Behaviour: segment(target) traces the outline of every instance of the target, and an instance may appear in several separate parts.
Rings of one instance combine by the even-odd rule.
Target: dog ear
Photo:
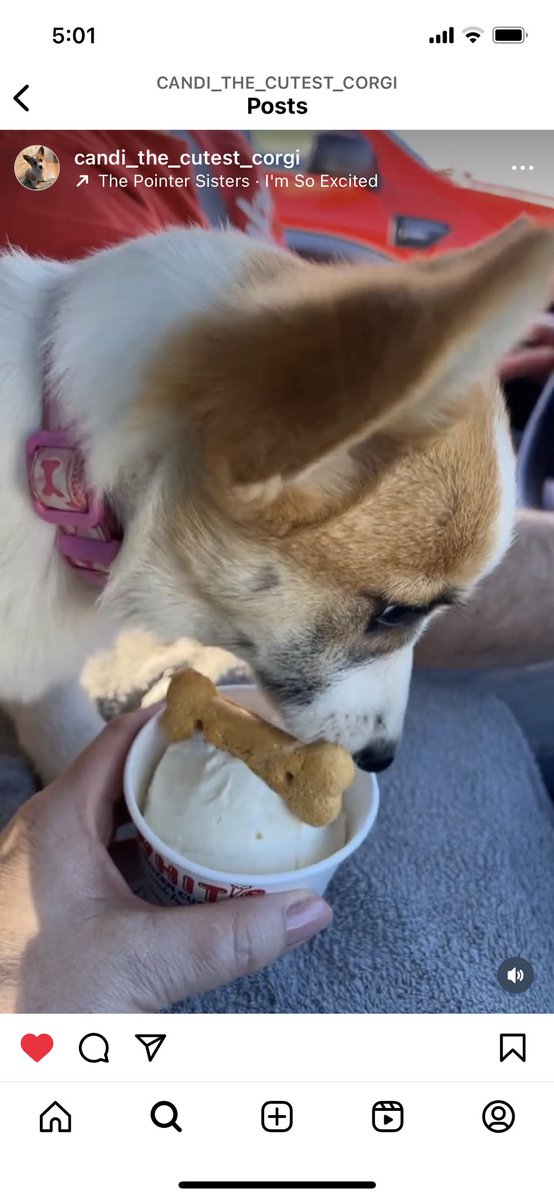
[[[45,153],[44,146],[40,146],[37,152],[37,156],[39,159],[43,159],[45,155]]]
[[[198,326],[187,352],[187,411],[201,434],[211,467],[230,484],[259,484],[271,479],[294,480],[305,470],[380,433],[396,440],[413,441],[461,418],[483,393],[472,386],[491,374],[546,297],[554,271],[554,229],[517,226],[426,273],[417,263],[377,267],[319,267],[291,273],[279,288],[268,286],[258,304],[226,320],[220,318]]]
[[[23,157],[25,161],[31,165],[33,165],[33,158],[27,154],[23,154]]]
[[[510,224],[481,242],[461,249],[448,250],[430,257],[420,257],[412,260],[412,265],[426,273],[441,271],[460,264],[462,260],[468,265],[472,259],[476,261],[483,258],[485,251],[494,254],[495,250],[503,247],[509,239],[510,241],[520,234],[526,234],[534,227],[527,217],[520,217]]]

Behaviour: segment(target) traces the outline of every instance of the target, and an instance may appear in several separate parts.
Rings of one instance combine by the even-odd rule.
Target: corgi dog
[[[25,171],[23,179],[24,185],[31,189],[36,190],[40,183],[44,182],[44,165],[45,155],[44,146],[38,148],[36,155],[23,154],[23,158],[29,165]]]
[[[554,267],[554,230],[518,224],[465,252],[387,266],[312,264],[237,232],[174,227],[67,264],[10,253],[0,258],[0,409],[4,428],[0,456],[0,703],[13,714],[20,739],[44,781],[54,777],[97,731],[101,720],[76,683],[84,658],[110,641],[123,625],[142,627],[168,642],[184,635],[232,651],[248,663],[290,731],[305,741],[324,738],[347,747],[367,771],[388,766],[401,736],[415,642],[436,611],[464,601],[510,546],[515,510],[514,462],[507,418],[496,376],[497,365],[546,298]],[[122,529],[121,548],[106,571],[103,590],[92,589],[60,553],[59,530],[36,512],[30,497],[26,443],[43,423],[45,389],[56,404],[58,425],[78,439],[88,486],[108,502]]]

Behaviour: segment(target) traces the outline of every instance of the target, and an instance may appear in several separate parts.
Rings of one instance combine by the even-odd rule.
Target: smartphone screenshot
[[[315,5],[181,7],[46,3],[4,13],[0,79],[0,1118],[4,1141],[2,1190],[14,1200],[96,1200],[100,1196],[338,1200],[371,1193],[384,1200],[547,1195],[554,1070],[554,150],[551,91],[553,16],[541,5],[367,12],[349,0],[332,12]]]

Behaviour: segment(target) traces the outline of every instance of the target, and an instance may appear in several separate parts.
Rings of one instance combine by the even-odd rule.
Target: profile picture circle
[[[60,163],[58,157],[53,150],[43,145],[29,145],[19,152],[14,164],[15,177],[22,187],[32,191],[43,191],[51,187],[58,180],[60,169]]]

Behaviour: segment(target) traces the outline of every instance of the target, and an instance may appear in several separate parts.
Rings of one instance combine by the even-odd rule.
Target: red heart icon
[[[29,1034],[24,1035],[20,1043],[23,1051],[37,1063],[50,1053],[54,1045],[52,1037],[45,1033],[39,1035]]]

